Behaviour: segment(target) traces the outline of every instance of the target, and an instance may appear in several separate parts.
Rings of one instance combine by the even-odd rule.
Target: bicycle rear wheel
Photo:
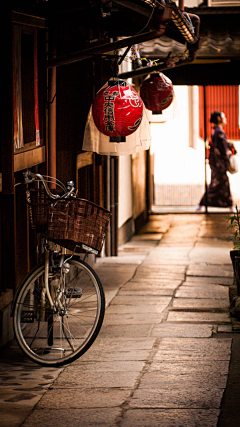
[[[72,362],[86,352],[98,335],[103,321],[105,309],[105,297],[101,283],[97,275],[89,265],[75,257],[67,261],[68,267],[60,277],[49,278],[49,287],[53,301],[57,301],[57,311],[53,311],[44,292],[44,262],[31,271],[19,287],[15,300],[13,315],[13,321],[16,340],[23,351],[32,361],[45,366],[60,366]]]

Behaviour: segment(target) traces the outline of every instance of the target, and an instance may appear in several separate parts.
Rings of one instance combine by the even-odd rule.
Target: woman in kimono
[[[206,205],[212,207],[217,207],[224,208],[228,207],[233,213],[235,210],[230,189],[229,179],[227,175],[229,157],[232,153],[231,149],[235,150],[234,145],[227,142],[226,135],[223,130],[223,126],[227,124],[227,122],[224,112],[216,111],[211,114],[210,123],[214,124],[210,146],[209,163],[211,171],[211,181],[207,189],[207,193],[204,194],[199,204],[195,209],[195,211],[201,211],[202,207]],[[236,151],[233,153],[236,154]]]

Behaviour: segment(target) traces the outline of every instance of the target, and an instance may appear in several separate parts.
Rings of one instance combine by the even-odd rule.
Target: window
[[[45,133],[45,101],[46,82],[45,75],[46,71],[45,66],[45,21],[41,18],[23,15],[13,12],[13,48],[12,52],[13,66],[13,117],[14,139],[14,170],[16,171],[24,169],[43,162],[45,159],[44,137]]]
[[[236,140],[240,140],[239,117],[239,86],[235,85],[224,85],[220,86],[205,86],[205,97],[204,94],[204,87],[202,86],[199,87],[199,125],[200,137],[204,139],[204,109],[206,116],[206,127],[207,139],[210,140],[211,134],[212,124],[210,124],[210,116],[212,112],[217,111],[223,111],[227,118],[227,124],[224,130],[226,134],[228,139]],[[205,108],[204,105],[204,97],[205,99]]]

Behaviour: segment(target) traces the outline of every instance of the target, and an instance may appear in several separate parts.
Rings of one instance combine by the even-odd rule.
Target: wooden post
[[[12,80],[12,34],[11,7],[6,5],[3,12],[3,22],[5,23],[2,27],[2,39],[4,42],[2,45],[2,56],[4,59],[4,67],[2,67],[1,89],[2,97],[1,120],[1,153],[2,175],[1,213],[1,249],[2,291],[6,291],[6,287],[15,289],[15,215],[14,192],[14,157],[13,134],[12,117],[13,119]]]
[[[208,193],[207,176],[207,164],[206,153],[207,135],[207,126],[206,107],[206,89],[205,84],[203,88],[204,98],[204,135],[205,153],[205,213],[208,213]]]

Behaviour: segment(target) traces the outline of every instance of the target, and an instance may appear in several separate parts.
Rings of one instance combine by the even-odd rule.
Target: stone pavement
[[[109,427],[230,427],[240,425],[239,399],[240,395],[240,343],[238,322],[229,316],[229,287],[233,282],[233,274],[229,254],[232,245],[228,242],[229,232],[225,215],[215,214],[153,215],[141,233],[120,248],[118,257],[99,258],[95,268],[105,288],[107,307],[103,327],[93,346],[77,361],[60,369],[42,368],[25,359],[14,343],[2,353],[0,360],[0,427],[48,427],[52,426]]]

